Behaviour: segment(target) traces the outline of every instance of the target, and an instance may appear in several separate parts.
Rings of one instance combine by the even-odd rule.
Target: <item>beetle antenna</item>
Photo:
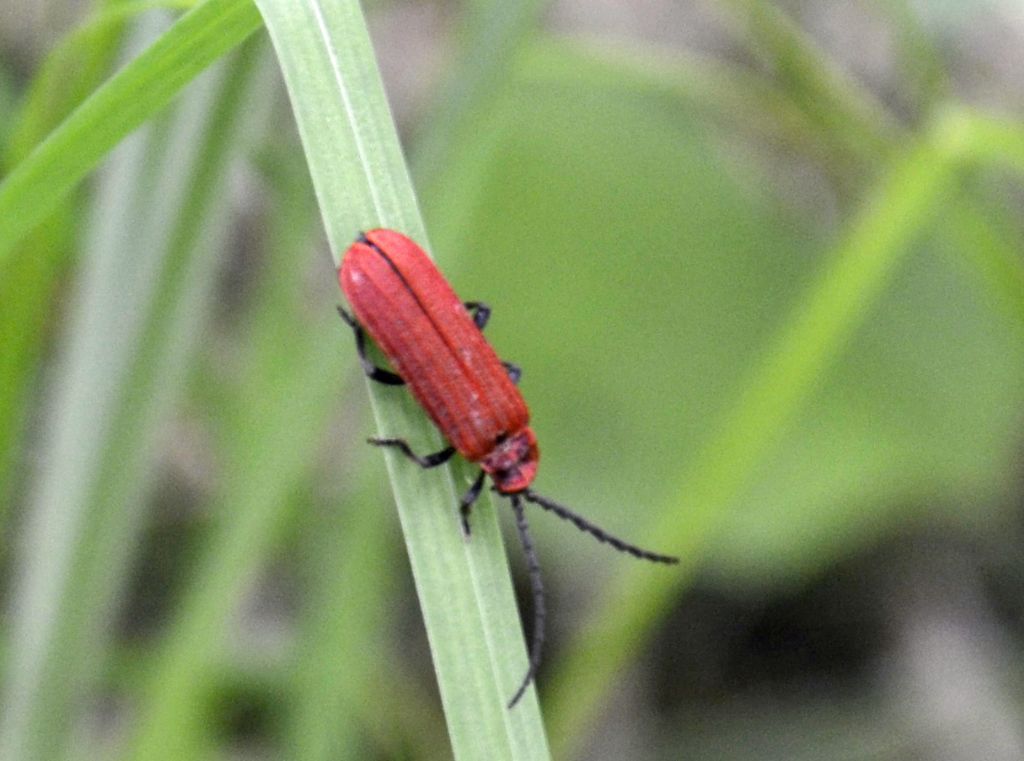
[[[659,563],[674,564],[679,563],[679,558],[655,553],[648,551],[626,542],[606,532],[602,529],[566,507],[528,489],[520,492],[526,500],[554,513],[559,517],[574,524],[578,529],[592,535],[599,541],[610,545],[617,550],[631,555],[637,558]]]
[[[510,500],[515,514],[517,528],[526,559],[533,598],[533,635],[529,655],[529,668],[520,686],[508,704],[508,709],[512,709],[522,697],[535,676],[540,664],[545,634],[545,621],[546,615],[544,591],[540,573],[540,568],[529,531],[523,506],[518,494],[510,494]]]

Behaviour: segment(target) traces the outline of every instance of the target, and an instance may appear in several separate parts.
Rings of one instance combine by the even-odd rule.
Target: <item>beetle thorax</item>
[[[499,439],[494,449],[479,462],[481,466],[491,477],[498,491],[504,493],[514,493],[522,491],[528,487],[535,478],[538,465],[539,455],[536,436],[529,427]]]

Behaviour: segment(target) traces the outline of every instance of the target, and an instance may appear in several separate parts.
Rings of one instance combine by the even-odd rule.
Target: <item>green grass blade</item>
[[[79,701],[96,680],[103,661],[104,626],[124,582],[141,521],[153,454],[166,416],[180,391],[197,324],[209,304],[218,244],[224,230],[221,198],[229,148],[234,146],[233,117],[238,113],[245,80],[245,59],[229,72],[210,72],[169,117],[137,136],[118,153],[108,171],[98,205],[55,396],[44,458],[33,492],[22,551],[2,739],[5,758],[52,759],[72,751],[70,735]]]
[[[951,215],[951,239],[960,256],[969,267],[972,275],[979,277],[1003,309],[1013,317],[1018,328],[1024,333],[1024,260],[1019,249],[1011,244],[1012,235],[1009,229],[996,229],[994,220],[985,215],[977,205],[963,202],[954,208]]]
[[[890,118],[875,99],[839,68],[782,10],[764,0],[728,0],[756,49],[779,77],[784,91],[827,134],[831,134],[835,152],[845,154],[849,167],[877,166],[879,158],[889,155],[908,137],[903,129]],[[1019,258],[1013,252],[1015,246],[998,215],[967,194],[939,224],[946,238],[963,240],[975,267],[998,299],[1019,314],[1021,309],[1013,307],[1021,282]],[[979,161],[996,161],[1019,165],[1021,160],[1014,133],[1016,126],[1005,121],[969,114],[965,120],[940,111],[936,118],[950,129],[961,130],[964,143]],[[899,26],[912,38],[917,33],[919,47],[923,42],[913,26],[903,2],[885,5],[888,12],[905,18]],[[933,60],[921,86],[943,89],[940,72]],[[978,136],[987,131],[988,141],[965,136],[968,131]],[[933,54],[925,52],[915,60],[925,61]],[[937,97],[937,93],[925,94],[926,99]],[[983,241],[984,246],[971,245]]]
[[[304,603],[293,683],[294,698],[283,756],[295,761],[328,761],[365,758],[372,754],[360,744],[366,714],[380,714],[381,691],[374,688],[380,679],[379,666],[388,662],[388,638],[381,635],[393,609],[388,603],[395,588],[392,534],[386,514],[378,508],[381,490],[360,475],[359,482],[346,488],[344,503],[324,504],[308,524],[301,571],[310,591]],[[357,466],[349,469],[379,480],[379,468],[365,468]],[[385,720],[390,734],[395,735],[398,724],[391,715]],[[354,459],[362,461],[372,452],[359,452]]]
[[[900,131],[893,118],[871,94],[859,87],[801,31],[787,15],[774,4],[763,0],[728,0],[754,48],[771,68],[782,85],[810,116],[824,128],[852,156],[875,162],[889,154]]]
[[[11,533],[6,529],[7,509],[16,499],[14,495],[24,478],[20,467],[26,453],[18,446],[33,412],[33,402],[39,386],[35,381],[51,330],[54,310],[53,299],[69,258],[73,225],[71,215],[65,210],[52,215],[21,244],[31,255],[22,256],[11,262],[0,280],[0,351],[0,480],[0,557],[7,557]]]
[[[949,112],[943,122],[948,136],[946,140],[959,155],[960,161],[984,165],[1004,165],[1018,173],[1024,173],[1024,130],[1020,121],[1012,121],[1003,117],[996,117],[964,109]]]
[[[959,132],[948,130],[948,122],[941,122],[926,140],[893,166],[867,202],[816,283],[810,287],[747,380],[729,414],[694,465],[673,510],[665,511],[663,522],[650,533],[682,557],[680,574],[645,577],[642,584],[635,582],[647,569],[624,565],[596,607],[589,627],[578,637],[557,676],[553,696],[560,756],[570,757],[570,745],[580,742],[617,670],[681,587],[689,584],[720,516],[741,496],[752,473],[825,375],[934,211],[937,201],[949,192],[960,161]]]
[[[415,143],[415,152],[412,158],[412,170],[421,194],[431,195],[434,189],[432,182],[442,176],[452,154],[466,132],[479,126],[481,116],[507,79],[517,52],[534,27],[538,16],[548,4],[546,0],[491,0],[471,9],[461,38],[467,41],[439,91],[433,111],[423,122],[424,126]]]
[[[950,98],[952,89],[949,73],[946,69],[938,40],[933,38],[912,0],[870,0],[874,10],[885,18],[893,36],[896,59],[895,66],[901,73],[902,91],[899,97],[918,113],[927,113]]]
[[[996,226],[1000,218],[966,198],[956,205],[950,215],[951,224],[945,226],[951,238],[959,243],[961,254],[1004,308],[1015,317],[1020,328],[1024,331],[1024,260],[1019,249],[1010,242],[1012,238],[1005,226]],[[1005,165],[1024,175],[1024,128],[1020,123],[958,109],[947,115],[944,122],[949,142],[964,164]]]
[[[0,537],[6,537],[7,508],[13,501],[20,461],[25,453],[17,447],[30,415],[36,376],[52,323],[53,298],[64,267],[71,254],[73,229],[76,217],[72,204],[59,204],[19,245],[31,255],[13,255],[0,279],[0,357],[0,475]],[[5,132],[0,137],[0,174],[5,174],[31,151],[99,82],[115,62],[121,47],[124,15],[100,11],[96,17],[110,20],[90,24],[67,35],[49,54],[18,104],[0,105],[0,113],[13,115],[0,126]],[[0,563],[7,552],[7,546],[0,543]]]
[[[80,105],[59,127],[7,176],[0,186],[0,271],[4,270],[13,246],[48,214],[65,195],[94,167],[112,147],[169,103],[178,92],[201,71],[243,41],[259,27],[259,17],[249,0],[208,0],[180,18],[163,36]]]
[[[22,452],[17,446],[29,416],[39,362],[47,343],[54,307],[51,301],[74,251],[72,241],[76,216],[74,204],[57,203],[8,256],[0,283],[0,345],[5,346],[0,356],[0,454],[0,537],[9,535],[3,529],[6,508],[15,489]],[[169,2],[123,2],[97,11],[83,26],[68,34],[48,55],[17,109],[13,109],[11,133],[2,150],[3,174],[27,156],[107,75],[121,47],[122,28],[133,15],[161,6],[184,7],[195,3]],[[0,556],[7,548],[0,545]]]
[[[291,514],[290,491],[310,467],[329,415],[325,413],[337,391],[342,362],[338,348],[325,339],[334,321],[315,330],[305,325],[283,342],[278,332],[253,338],[259,345],[240,399],[239,413],[228,421],[224,438],[227,445],[223,487],[211,506],[221,520],[205,547],[165,640],[146,679],[139,710],[139,726],[130,741],[124,757],[144,761],[174,760],[191,757],[195,748],[204,746],[211,728],[202,719],[216,665],[223,656],[228,625],[239,602],[273,546],[273,541]],[[291,322],[283,321],[280,326],[295,326],[293,313]]]
[[[572,65],[583,82],[605,83],[620,81],[640,91],[663,94],[672,101],[694,107],[725,129],[740,129],[755,139],[780,145],[787,151],[799,150],[821,158],[826,164],[836,158],[827,149],[822,131],[793,100],[761,76],[733,63],[723,63],[712,58],[668,49],[660,50],[650,45],[638,46],[625,43],[609,44],[607,40],[540,38],[529,45],[530,55],[520,62],[517,70],[532,84],[544,84],[561,77],[566,64]]]
[[[29,88],[12,121],[11,136],[3,151],[5,169],[12,167],[26,156],[78,105],[99,86],[115,62],[126,23],[134,16],[145,11],[163,8],[189,9],[196,4],[190,0],[133,0],[117,3],[97,10],[80,26],[63,37],[57,46],[48,52],[44,61],[29,84]]]
[[[303,503],[299,572],[304,588],[293,664],[289,671],[289,707],[282,739],[282,756],[297,761],[366,758],[367,750],[360,741],[365,734],[366,717],[378,713],[380,701],[376,668],[387,657],[380,627],[385,626],[394,580],[401,566],[393,562],[393,535],[390,516],[379,508],[381,469],[364,467],[376,454],[358,438],[331,446],[329,481],[343,484]],[[308,273],[295,266],[298,251],[309,252],[316,209],[299,146],[289,144],[286,150],[275,150],[264,164],[273,190],[275,214],[268,241],[269,264],[264,277],[263,295],[247,323],[254,325],[252,342],[260,353],[278,360],[262,362],[243,377],[258,386],[242,394],[246,400],[272,399],[280,395],[305,400],[306,408],[324,410],[319,420],[311,424],[293,416],[290,428],[275,431],[286,435],[268,448],[306,452],[304,471],[316,461],[324,423],[333,417],[326,412],[351,395],[337,378],[353,379],[354,356],[339,350],[335,340],[343,327],[328,303],[316,302],[315,311],[321,318],[310,331],[309,320]],[[272,382],[282,373],[263,371],[274,366],[311,368],[287,390]],[[283,350],[305,333],[309,334],[302,357]],[[225,627],[223,618],[207,622],[206,631],[217,632]],[[282,473],[282,488],[272,487],[275,495],[289,487],[293,473]],[[245,483],[256,476],[239,470],[231,481]],[[274,429],[249,431],[253,437],[272,438]],[[390,720],[384,736],[395,738],[395,724]],[[259,495],[272,504],[286,502],[285,498]],[[241,570],[243,578],[254,571],[246,565]],[[223,555],[221,547],[212,547],[211,555]],[[216,650],[215,644],[202,642],[207,651]],[[318,270],[328,268],[318,255]],[[206,579],[197,579],[198,587],[206,586]],[[265,523],[283,523],[279,517]]]
[[[268,269],[246,320],[250,326],[242,381],[224,409],[216,410],[222,421],[223,478],[210,510],[220,518],[196,565],[142,689],[138,725],[123,756],[148,761],[190,757],[196,748],[210,744],[210,722],[205,722],[206,701],[225,650],[230,622],[250,583],[265,562],[281,527],[288,523],[298,502],[289,495],[315,461],[332,404],[340,395],[342,371],[347,357],[330,338],[339,334],[338,318],[326,307],[319,311],[320,319],[310,325],[308,300],[304,291],[313,204],[306,196],[307,187],[279,172],[276,184],[287,197],[279,204],[279,215],[272,228]],[[372,551],[372,543],[360,550]]]
[[[456,507],[459,491],[445,471],[424,472],[402,459],[388,455],[387,461],[428,634],[454,752],[457,758],[546,758],[547,748],[535,695],[532,690],[513,712],[504,707],[526,667],[526,655],[493,505],[481,504],[474,516],[474,540],[465,543],[460,534]],[[359,230],[378,225],[397,228],[426,244],[425,234],[358,4],[260,0],[259,5],[283,70],[329,240],[337,258]],[[370,389],[381,434],[406,436],[417,449],[440,448],[439,437],[402,389]]]

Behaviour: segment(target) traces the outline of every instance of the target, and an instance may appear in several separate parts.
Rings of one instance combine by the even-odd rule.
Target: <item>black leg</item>
[[[517,384],[521,378],[522,374],[521,368],[516,364],[506,361],[502,361],[502,363],[506,369],[507,373],[513,384]]]
[[[572,523],[580,530],[590,534],[600,541],[608,544],[618,550],[632,555],[638,558],[660,563],[675,564],[679,562],[678,558],[651,552],[630,544],[608,533],[567,508],[535,493],[530,490],[525,490],[522,494],[526,500],[554,513],[559,517]]]
[[[392,439],[370,438],[367,442],[373,445],[383,447],[391,447],[399,449],[406,457],[415,462],[423,468],[427,469],[439,466],[450,460],[455,453],[455,448],[450,446],[442,450],[421,457],[415,454],[403,439]]]
[[[366,353],[365,334],[361,326],[344,309],[339,306],[338,311],[342,318],[354,332],[357,351],[364,373],[372,380],[388,385],[404,385],[404,381],[399,375],[374,365]]]
[[[471,533],[469,523],[469,517],[473,506],[480,495],[484,484],[486,474],[482,469],[469,489],[463,496],[460,501],[460,516],[464,535],[468,538]]]
[[[512,709],[522,697],[535,676],[541,661],[545,632],[545,624],[546,614],[544,593],[539,564],[529,532],[524,509],[518,495],[514,494],[509,496],[516,518],[517,528],[527,562],[534,606],[533,635],[529,655],[529,666],[522,683],[508,704],[508,709]]]
[[[465,308],[472,313],[473,321],[482,332],[489,320],[491,313],[491,309],[486,303],[480,302],[464,302]],[[522,374],[521,368],[513,363],[504,361],[502,363],[505,367],[511,380],[514,384],[518,384]]]
[[[490,318],[491,310],[489,306],[482,302],[465,302],[464,305],[466,309],[472,313],[473,321],[482,332]]]

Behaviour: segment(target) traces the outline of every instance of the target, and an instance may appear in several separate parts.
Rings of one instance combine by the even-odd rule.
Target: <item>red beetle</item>
[[[535,434],[529,426],[529,410],[516,385],[521,371],[514,365],[501,361],[482,333],[491,312],[480,302],[461,302],[432,261],[414,241],[394,230],[378,229],[363,234],[346,251],[339,272],[339,283],[354,313],[354,318],[339,307],[339,312],[355,333],[358,355],[368,378],[390,385],[406,385],[451,445],[426,456],[417,456],[403,439],[369,439],[372,444],[397,448],[424,469],[446,463],[456,452],[482,468],[477,478],[459,503],[464,534],[469,535],[469,513],[489,474],[497,491],[510,498],[528,563],[535,607],[534,631],[528,673],[508,705],[514,707],[532,680],[540,663],[545,612],[541,580],[520,497],[550,511],[619,550],[652,562],[677,563],[678,558],[649,552],[610,535],[567,508],[533,492],[530,488],[538,470],[539,452]],[[376,367],[366,354],[364,328],[379,346],[397,372]]]

